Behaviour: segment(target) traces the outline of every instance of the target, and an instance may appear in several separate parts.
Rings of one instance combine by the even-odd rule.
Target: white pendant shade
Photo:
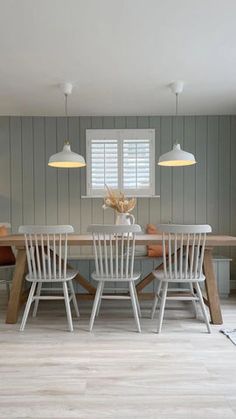
[[[176,143],[171,151],[164,154],[160,156],[158,163],[158,165],[163,166],[175,167],[188,166],[196,164],[196,161],[194,155],[181,149],[180,144]],[[183,85],[184,87],[183,81],[180,81],[180,80],[170,84],[171,91],[175,94],[176,100],[176,118],[178,115],[178,102],[179,94],[181,94],[183,90]]]
[[[85,160],[84,160],[83,156],[80,155],[71,151],[71,147],[68,141],[64,144],[62,151],[51,156],[49,159],[48,165],[52,167],[61,168],[80,168],[86,166]],[[67,102],[68,94],[69,96],[72,92],[72,84],[68,82],[66,82],[61,86],[64,94],[65,100],[65,114],[67,122],[67,137],[68,135],[69,131],[68,112],[67,106]]]
[[[70,143],[66,143],[64,146],[62,151],[53,155],[50,157],[48,165],[52,167],[63,168],[77,168],[86,166],[86,164],[84,158],[80,155],[71,151]]]
[[[176,144],[173,147],[171,151],[164,154],[159,158],[158,165],[165,166],[187,166],[191,165],[196,164],[196,161],[194,155],[181,149],[180,144]]]

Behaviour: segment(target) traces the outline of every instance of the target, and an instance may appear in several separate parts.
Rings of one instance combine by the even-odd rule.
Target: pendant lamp
[[[84,160],[83,156],[71,151],[71,149],[70,144],[68,140],[66,140],[63,147],[62,151],[55,154],[50,157],[48,164],[49,166],[59,168],[80,168],[86,166],[85,160]],[[67,137],[68,139],[69,129],[68,110],[67,101],[68,97],[72,92],[72,84],[70,83],[65,83],[63,86],[63,91],[65,99],[65,111],[66,121]]]
[[[181,148],[180,144],[176,142],[173,146],[172,150],[160,156],[158,163],[158,165],[163,166],[174,167],[187,166],[196,164],[196,161],[194,155],[181,149]],[[183,89],[183,83],[182,81],[178,81],[170,85],[172,92],[175,94],[176,98],[176,116],[178,116],[178,110],[179,94],[182,93]]]

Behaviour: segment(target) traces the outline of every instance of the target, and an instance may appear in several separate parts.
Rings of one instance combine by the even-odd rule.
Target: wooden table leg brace
[[[25,249],[18,249],[17,253],[15,271],[14,269],[13,277],[7,311],[6,318],[6,323],[17,323],[18,315],[21,304],[21,299],[22,293],[25,277],[27,270],[27,260],[26,253]]]
[[[209,309],[212,324],[222,324],[223,322],[221,310],[220,306],[220,302],[218,290],[217,283],[214,270],[213,263],[212,249],[206,248],[205,250],[203,266],[204,273],[206,277],[205,284],[207,299],[206,303]]]

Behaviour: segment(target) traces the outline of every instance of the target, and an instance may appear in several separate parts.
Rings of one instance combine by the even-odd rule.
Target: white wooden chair
[[[202,271],[206,237],[206,234],[212,231],[210,225],[185,225],[163,224],[157,227],[162,232],[163,254],[163,263],[164,269],[161,271],[153,271],[153,274],[159,281],[152,309],[151,316],[153,319],[160,297],[160,307],[158,319],[157,333],[161,332],[162,325],[166,300],[175,300],[192,301],[197,317],[197,311],[196,302],[200,303],[203,316],[209,333],[211,333],[209,321],[202,295],[201,289],[199,283],[205,281],[205,277]],[[183,284],[188,283],[189,287],[187,290],[183,288],[168,288],[169,283]],[[175,296],[170,294],[177,291],[182,295]],[[167,290],[169,294],[167,297]]]
[[[0,265],[0,275],[1,275],[0,279],[0,283],[4,283],[6,285],[6,289],[8,298],[9,298],[10,292],[10,285],[12,281],[12,272],[15,267],[15,264],[13,263],[14,264]],[[11,224],[7,222],[0,222],[0,226],[3,226],[7,228],[10,235],[11,225]],[[0,250],[1,252],[1,247]],[[3,275],[3,279],[2,277]]]
[[[90,320],[90,331],[92,331],[95,318],[98,314],[102,298],[103,299],[131,299],[133,311],[138,332],[141,332],[139,317],[141,314],[135,286],[135,281],[139,279],[142,273],[134,271],[135,237],[137,233],[141,232],[141,227],[135,224],[133,225],[92,225],[88,227],[88,232],[92,233],[93,238],[95,262],[95,272],[91,275],[94,280],[99,282],[97,288]],[[105,283],[118,282],[128,282],[130,296],[108,295],[103,295],[103,292]]]
[[[67,244],[68,234],[74,232],[73,226],[68,225],[46,226],[19,226],[19,233],[23,233],[25,237],[25,241],[29,274],[26,275],[26,280],[32,283],[22,320],[20,330],[23,331],[25,326],[32,302],[35,301],[33,315],[35,318],[38,308],[39,300],[49,300],[64,299],[68,323],[69,330],[73,332],[73,326],[70,305],[70,301],[72,300],[77,317],[79,317],[79,312],[76,298],[73,286],[72,279],[76,276],[77,272],[72,270],[67,270]],[[45,284],[54,284],[61,283],[63,290],[63,296],[58,295],[41,295],[41,291],[58,291],[58,288],[41,288]]]

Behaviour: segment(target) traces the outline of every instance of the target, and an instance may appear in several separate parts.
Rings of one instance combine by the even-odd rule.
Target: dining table
[[[27,273],[27,258],[25,244],[24,235],[20,234],[13,234],[0,237],[0,246],[11,246],[16,249],[16,261],[12,281],[6,315],[6,323],[13,324],[17,322],[21,307],[25,302],[27,298],[27,289],[25,289],[25,277]],[[203,267],[205,278],[204,302],[209,309],[210,318],[212,324],[223,324],[219,295],[213,264],[213,250],[217,247],[229,247],[236,246],[236,237],[227,235],[220,235],[208,234],[206,241],[206,245],[204,255]],[[93,242],[92,236],[88,234],[70,234],[68,237],[68,246],[92,246]],[[82,297],[88,299],[93,299],[97,289],[84,277],[78,272],[75,280],[84,288],[85,292]],[[162,235],[158,234],[141,234],[136,236],[136,245],[162,244]],[[151,271],[136,285],[136,288],[139,298],[147,298],[143,292],[146,286],[156,279]],[[163,265],[159,262],[155,269],[163,270]],[[155,297],[152,294],[150,298]]]

